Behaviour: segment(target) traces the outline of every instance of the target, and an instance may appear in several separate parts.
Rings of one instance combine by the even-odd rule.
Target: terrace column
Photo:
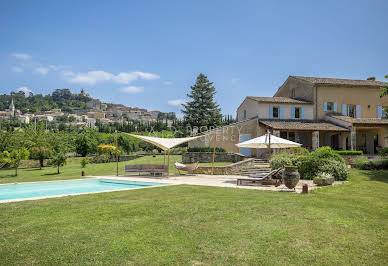
[[[351,150],[356,150],[357,148],[357,142],[356,127],[352,127],[351,129],[350,136],[350,144]]]
[[[312,132],[312,149],[314,150],[319,148],[319,131],[316,131]]]

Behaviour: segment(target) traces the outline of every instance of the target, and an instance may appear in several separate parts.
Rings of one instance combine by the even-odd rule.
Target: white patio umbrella
[[[285,139],[275,136],[269,133],[268,133],[264,135],[235,145],[241,148],[268,148],[270,155],[270,149],[273,148],[285,148],[298,147],[302,146],[302,144]]]

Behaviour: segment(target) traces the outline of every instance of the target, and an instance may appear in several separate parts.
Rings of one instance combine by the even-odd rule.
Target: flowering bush
[[[116,147],[112,145],[104,144],[99,144],[97,148],[97,151],[99,155],[109,155],[111,156],[116,153]]]

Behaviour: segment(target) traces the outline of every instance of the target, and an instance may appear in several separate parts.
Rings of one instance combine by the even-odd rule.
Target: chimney
[[[376,77],[372,76],[373,77],[369,77],[365,80],[374,81],[376,80]]]

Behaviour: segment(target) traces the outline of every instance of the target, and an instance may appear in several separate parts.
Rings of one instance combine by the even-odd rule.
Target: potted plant
[[[285,166],[285,170],[283,172],[282,176],[283,182],[287,188],[292,189],[294,189],[298,183],[300,179],[300,175],[296,166]]]

